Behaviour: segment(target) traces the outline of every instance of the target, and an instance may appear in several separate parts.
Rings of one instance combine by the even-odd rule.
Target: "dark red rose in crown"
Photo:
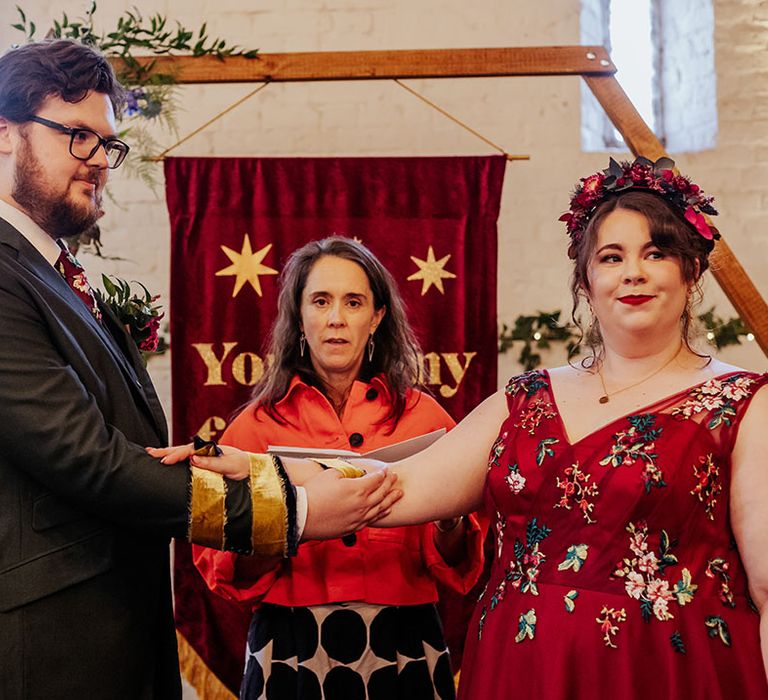
[[[588,209],[595,205],[604,195],[603,183],[606,177],[601,173],[597,173],[582,180],[581,185],[581,191],[576,194],[571,204],[586,209]]]
[[[690,188],[690,181],[686,177],[682,176],[676,176],[673,182],[675,189],[684,194],[688,192]]]

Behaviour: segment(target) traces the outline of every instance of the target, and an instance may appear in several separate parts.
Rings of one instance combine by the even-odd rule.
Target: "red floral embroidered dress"
[[[512,378],[506,389],[509,411],[490,456],[485,498],[495,528],[496,548],[490,579],[470,623],[459,694],[464,700],[597,698],[631,700],[695,699],[764,700],[768,695],[759,642],[759,617],[747,592],[746,575],[733,538],[729,518],[730,456],[741,418],[756,390],[768,382],[768,376],[745,372],[724,374],[613,421],[572,445],[566,437],[546,372],[534,371]]]

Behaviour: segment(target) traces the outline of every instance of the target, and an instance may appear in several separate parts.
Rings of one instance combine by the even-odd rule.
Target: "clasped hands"
[[[364,466],[370,472],[361,478],[344,479],[335,468],[326,470],[308,459],[280,458],[294,486],[301,486],[306,490],[308,509],[301,540],[320,539],[333,539],[356,531],[389,514],[393,505],[402,495],[402,491],[396,487],[397,475],[386,468],[384,463],[366,460]],[[161,448],[145,448],[148,453],[168,465],[188,460],[192,466],[219,473],[228,478],[238,480],[248,477],[250,470],[250,460],[247,452],[228,446],[219,446],[222,454],[213,458],[196,455],[192,444],[175,447]]]

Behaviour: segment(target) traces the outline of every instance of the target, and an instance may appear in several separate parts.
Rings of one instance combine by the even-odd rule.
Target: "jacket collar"
[[[359,380],[355,380],[350,395],[350,400],[359,395],[365,395],[368,389],[372,388],[377,390],[381,396],[389,396],[389,390],[384,381],[382,375],[375,375],[368,384]],[[296,374],[292,378],[285,395],[275,403],[276,407],[289,400],[294,392],[306,391],[311,392],[322,393],[317,387],[310,385],[305,382]]]

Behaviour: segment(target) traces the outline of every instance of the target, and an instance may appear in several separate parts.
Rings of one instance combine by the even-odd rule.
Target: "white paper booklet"
[[[422,451],[446,433],[446,429],[442,428],[432,432],[367,452],[362,453],[349,450],[326,449],[306,447],[282,446],[268,445],[267,452],[278,456],[303,458],[310,457],[361,457],[380,460],[388,463],[400,460]]]

